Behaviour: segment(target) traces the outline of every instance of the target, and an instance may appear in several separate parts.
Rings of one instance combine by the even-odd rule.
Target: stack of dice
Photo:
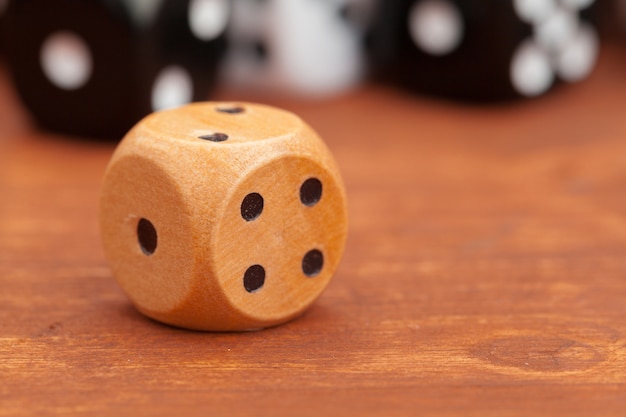
[[[209,98],[215,85],[228,85],[270,93],[295,93],[307,97],[328,97],[354,87],[370,76],[410,91],[461,100],[484,101],[537,97],[561,83],[577,82],[587,77],[594,67],[598,53],[595,12],[599,2],[588,0],[275,0],[0,0],[0,26],[8,68],[20,97],[42,127],[77,135],[119,137],[147,113]]]

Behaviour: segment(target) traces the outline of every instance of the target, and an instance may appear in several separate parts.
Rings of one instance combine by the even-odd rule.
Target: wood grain
[[[593,79],[536,101],[497,107],[466,107],[417,98],[371,85],[332,101],[317,103],[266,97],[268,103],[297,112],[326,139],[342,170],[347,188],[351,222],[345,257],[334,280],[305,317],[258,333],[200,333],[171,328],[146,319],[134,309],[114,281],[100,245],[97,226],[97,200],[102,175],[114,145],[60,137],[34,130],[15,100],[5,76],[0,73],[3,120],[0,137],[0,415],[136,415],[321,416],[325,415],[556,416],[623,416],[626,403],[626,87],[624,50],[607,50]],[[218,98],[235,100],[259,98],[223,91]]]

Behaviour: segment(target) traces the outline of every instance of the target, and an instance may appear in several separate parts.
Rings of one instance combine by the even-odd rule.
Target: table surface
[[[97,201],[102,174],[115,145],[36,131],[15,97],[5,72],[0,69],[0,416],[62,414],[112,415],[345,416],[457,415],[462,416],[624,416],[626,402],[626,53],[608,48],[591,80],[534,101],[500,106],[470,107],[416,97],[372,84],[331,100],[321,102],[265,97],[265,101],[297,112],[323,136],[336,156],[346,181],[350,211],[350,230],[344,260],[329,287],[304,317],[271,329],[245,333],[207,333],[186,331],[156,323],[138,313],[114,281],[101,249],[97,221]],[[250,99],[223,90],[217,98]]]

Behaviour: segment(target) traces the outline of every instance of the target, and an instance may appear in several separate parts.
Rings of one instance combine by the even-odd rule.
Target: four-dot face
[[[212,245],[216,278],[227,297],[244,313],[270,320],[292,314],[299,310],[303,301],[312,302],[326,286],[339,261],[343,240],[344,229],[337,226],[345,223],[345,213],[334,203],[342,200],[342,192],[332,174],[309,157],[289,156],[274,160],[250,172],[240,183],[227,204]],[[232,245],[233,237],[237,242],[236,247]]]
[[[120,145],[107,171],[103,192],[101,218],[104,245],[116,278],[140,310],[156,319],[184,327],[214,330],[232,330],[256,328],[277,324],[297,316],[316,299],[327,285],[338,265],[344,246],[347,229],[345,193],[332,157],[317,135],[294,114],[266,106],[237,103],[202,103],[150,115],[130,132]]]

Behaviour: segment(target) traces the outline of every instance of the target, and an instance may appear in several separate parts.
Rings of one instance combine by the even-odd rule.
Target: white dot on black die
[[[531,97],[540,95],[549,89],[554,80],[554,74],[548,54],[533,42],[529,40],[522,43],[515,52],[511,63],[510,72],[511,82],[516,91],[524,96]]]
[[[445,55],[455,50],[460,44],[462,40],[464,31],[464,26],[463,19],[460,12],[454,4],[447,0],[425,0],[414,3],[410,12],[408,24],[410,34],[415,44],[426,53],[438,56]]]
[[[537,25],[535,29],[537,41],[545,48],[552,51],[561,48],[569,42],[576,34],[579,24],[579,20],[576,13],[566,9],[560,8],[546,20]]]
[[[57,87],[66,90],[75,90],[84,86],[90,79],[92,72],[92,56],[89,48],[87,44],[78,34],[67,31],[59,31],[48,36],[43,43],[40,52],[40,63],[43,71],[48,80]]]
[[[597,60],[599,49],[599,39],[595,30],[589,25],[583,25],[580,29],[575,37],[571,39],[569,43],[562,48],[556,60],[556,70],[559,77],[568,82],[574,82],[579,81],[587,77],[593,69]]]
[[[179,66],[171,65],[163,69],[158,75],[153,85],[151,101],[153,111],[163,110],[180,106],[191,102],[193,95],[193,83],[191,77],[188,72]]]
[[[203,41],[208,41],[214,39],[224,32],[229,19],[229,7],[228,0],[192,0],[189,5],[188,14],[189,25],[192,32],[197,38]]]

